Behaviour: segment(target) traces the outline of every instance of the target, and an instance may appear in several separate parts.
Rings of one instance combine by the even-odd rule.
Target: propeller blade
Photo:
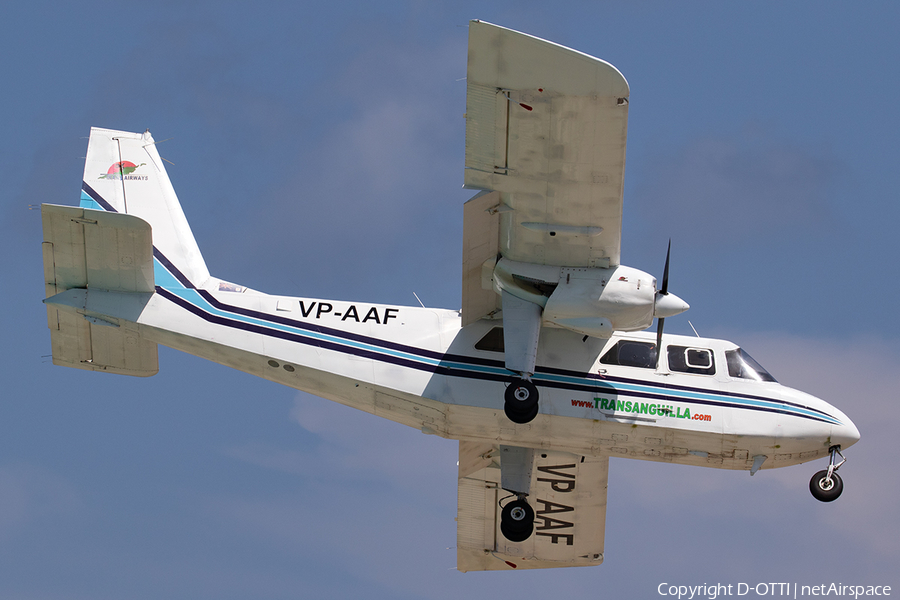
[[[656,357],[656,364],[655,368],[658,369],[661,352],[662,344],[662,339],[664,324],[664,318],[659,318],[658,321],[656,347],[657,356]]]
[[[667,254],[664,269],[662,285],[658,291],[656,301],[660,304],[655,304],[653,312],[657,312],[657,307],[664,309],[660,305],[665,303],[661,301],[660,297],[668,296],[668,285],[669,269],[671,246],[671,237],[668,243]],[[662,339],[664,327],[664,317],[657,317],[658,322],[656,342],[656,368],[658,371],[662,347]],[[682,304],[686,304],[675,296],[673,294],[672,298]],[[665,314],[666,311],[660,310],[658,314]],[[682,308],[681,311],[671,313],[677,314],[687,308]]]
[[[662,286],[658,292],[662,295],[668,295],[668,286],[669,264],[670,255],[671,247],[671,238],[668,244],[667,255],[664,269]]]

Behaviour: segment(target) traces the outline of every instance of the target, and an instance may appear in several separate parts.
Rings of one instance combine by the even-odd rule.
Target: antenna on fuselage
[[[699,339],[701,337],[694,326],[693,325],[689,319],[688,322],[695,334]]]

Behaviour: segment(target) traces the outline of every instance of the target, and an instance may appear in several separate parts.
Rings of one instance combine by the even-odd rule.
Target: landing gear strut
[[[504,506],[501,512],[501,521],[500,526],[501,532],[510,542],[522,542],[529,538],[533,533],[535,512],[522,495],[517,495],[517,499]]]
[[[829,465],[827,469],[817,472],[812,478],[810,482],[810,490],[813,496],[818,500],[824,502],[830,502],[836,500],[841,494],[843,490],[843,484],[842,480],[836,471],[846,460],[840,452],[840,446],[833,446],[829,449],[830,453]],[[835,461],[837,456],[841,458],[840,462]]]
[[[507,417],[512,421],[519,424],[524,424],[533,420],[536,416],[539,410],[538,399],[539,395],[536,387],[531,381],[520,378],[515,378],[506,389],[504,396],[505,401],[504,410]]]

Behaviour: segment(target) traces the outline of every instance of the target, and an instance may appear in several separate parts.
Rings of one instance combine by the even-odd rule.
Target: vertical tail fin
[[[92,128],[87,152],[81,198],[81,207],[97,209],[134,215],[149,223],[152,229],[157,285],[166,286],[168,282],[187,287],[202,287],[209,278],[209,273],[173,188],[149,130],[141,134],[96,128]]]

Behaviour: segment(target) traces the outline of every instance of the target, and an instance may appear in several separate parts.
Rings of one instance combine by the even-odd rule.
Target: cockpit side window
[[[656,345],[652,343],[627,340],[620,340],[601,357],[600,362],[606,364],[628,366],[646,368],[655,368],[656,364]]]
[[[774,378],[746,352],[739,348],[725,352],[729,376],[737,378],[771,382],[777,382]]]
[[[669,345],[667,349],[668,366],[670,371],[706,375],[715,375],[715,365],[713,352],[708,349]]]

